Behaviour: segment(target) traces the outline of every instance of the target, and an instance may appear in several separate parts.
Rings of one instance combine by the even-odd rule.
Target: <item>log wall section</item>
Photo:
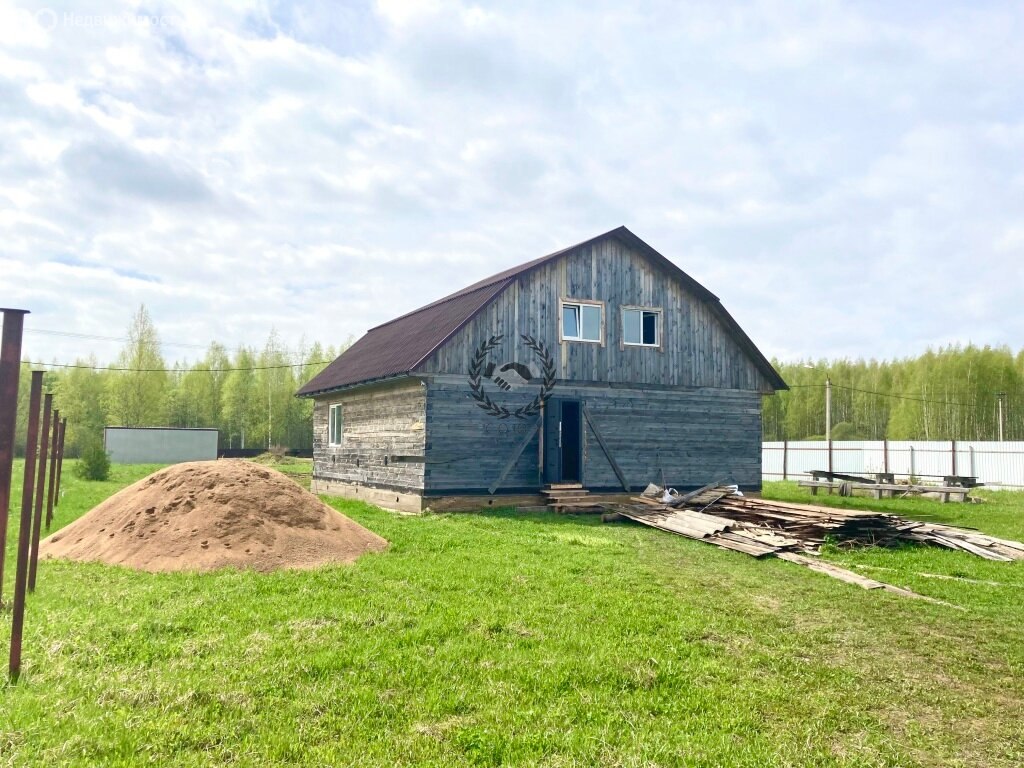
[[[390,384],[362,387],[317,398],[313,405],[314,479],[366,485],[373,487],[422,491],[424,484],[424,465],[422,459],[425,447],[426,389],[418,379],[404,379]],[[329,407],[337,402],[343,405],[343,436],[341,446],[331,446],[328,439]]]

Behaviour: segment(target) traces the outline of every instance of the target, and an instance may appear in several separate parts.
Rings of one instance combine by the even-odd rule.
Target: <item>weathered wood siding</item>
[[[683,392],[606,391],[603,397],[595,397],[592,391],[580,390],[578,395],[585,403],[594,424],[631,486],[637,487],[652,482],[660,485],[665,482],[672,486],[691,488],[726,479],[748,489],[761,489],[761,394],[737,390],[701,389]],[[611,487],[617,485],[617,478],[589,426],[585,424],[584,482],[588,487]],[[570,396],[563,390],[560,396]]]
[[[419,380],[411,379],[387,385],[363,387],[315,399],[313,417],[314,474],[319,479],[370,485],[374,487],[423,490],[426,405],[425,389]],[[330,446],[328,436],[329,406],[336,403],[343,403],[343,441],[341,446]]]
[[[438,377],[427,384],[426,489],[429,493],[440,494],[451,491],[468,491],[485,492],[498,477],[512,452],[521,442],[538,417],[523,419],[499,419],[486,413],[471,398],[466,377]],[[539,437],[535,435],[503,482],[502,488],[536,489],[540,487],[541,479],[538,467],[538,451]],[[528,404],[536,393],[531,387],[529,392],[501,394],[501,402],[509,409]]]
[[[576,382],[606,382],[687,387],[704,387],[767,392],[773,391],[762,374],[705,303],[691,294],[679,281],[663,273],[656,265],[617,239],[611,238],[579,249],[518,279],[448,342],[440,348],[417,370],[429,373],[466,374],[475,348],[491,335],[504,334],[503,343],[492,351],[489,359],[499,363],[519,360],[537,370],[535,353],[523,344],[520,334],[530,334],[544,342],[556,358],[558,379]],[[561,298],[605,301],[605,330],[603,344],[559,341],[559,302]],[[623,346],[621,311],[622,306],[654,307],[663,309],[663,335],[661,348]]]
[[[760,393],[706,388],[686,390],[561,385],[556,387],[556,396],[581,400],[632,488],[639,489],[651,481],[660,485],[664,480],[676,488],[695,487],[726,478],[749,489],[761,488],[761,422]],[[466,377],[438,376],[427,380],[426,495],[486,491],[496,480],[536,419],[498,419],[482,410],[471,397]],[[590,426],[585,424],[583,454],[583,484],[589,488],[612,490],[621,487]],[[533,436],[497,492],[521,492],[537,488],[543,483],[539,460],[540,436]],[[528,402],[536,390],[529,387],[529,391],[492,393],[495,400],[510,408]]]

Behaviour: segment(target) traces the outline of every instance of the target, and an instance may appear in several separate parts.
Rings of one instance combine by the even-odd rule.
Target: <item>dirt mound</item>
[[[41,543],[41,557],[104,562],[148,571],[211,570],[224,567],[268,571],[283,568],[310,568],[327,563],[352,562],[365,552],[385,550],[388,542],[332,509],[280,473],[240,459],[181,463],[157,472],[124,489]]]

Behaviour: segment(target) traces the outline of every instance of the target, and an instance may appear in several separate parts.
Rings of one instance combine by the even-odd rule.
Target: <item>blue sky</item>
[[[119,337],[138,303],[146,303],[167,342],[261,344],[273,326],[285,339],[335,343],[494,272],[624,224],[716,293],[765,353],[779,358],[905,356],[948,343],[1024,345],[1024,55],[1024,3],[560,3],[468,4],[459,2],[15,4],[0,1],[0,305],[30,308],[27,326]],[[64,361],[91,351],[106,362],[118,343],[27,334],[24,352],[35,359]],[[167,347],[169,357],[196,353]]]

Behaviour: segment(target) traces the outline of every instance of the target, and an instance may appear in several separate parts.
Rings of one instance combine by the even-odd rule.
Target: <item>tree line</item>
[[[1001,408],[1004,440],[1024,440],[1024,349],[1015,354],[1009,347],[954,346],[928,351],[917,357],[887,361],[867,360],[825,360],[790,363],[772,362],[791,389],[763,399],[763,435],[765,440],[793,440],[824,439],[826,380],[831,381],[833,440],[998,440]]]
[[[130,321],[126,343],[112,364],[102,367],[94,356],[76,360],[69,368],[22,363],[19,395],[18,455],[24,454],[24,427],[28,406],[30,370],[45,367],[44,390],[55,394],[55,405],[68,420],[66,449],[70,455],[77,455],[88,443],[102,440],[103,426],[156,427],[216,427],[219,431],[221,448],[266,448],[279,445],[303,450],[312,446],[312,400],[295,398],[296,390],[320,371],[344,349],[315,344],[289,346],[272,330],[262,348],[243,346],[231,351],[217,343],[211,343],[200,360],[166,363],[159,336],[148,312],[142,305]]]
[[[293,397],[296,390],[320,371],[347,346],[288,345],[272,330],[262,348],[243,346],[231,351],[213,342],[199,361],[166,363],[159,336],[144,305],[131,318],[126,343],[113,363],[102,367],[94,356],[77,360],[72,367],[48,367],[44,377],[46,391],[54,392],[57,406],[68,419],[67,451],[76,456],[89,440],[100,441],[104,426],[217,427],[222,448],[264,448],[277,445],[306,450],[312,445],[312,401]],[[824,439],[826,380],[831,381],[832,437],[837,440],[995,440],[999,438],[1000,402],[1005,440],[1024,440],[1024,350],[1014,354],[1008,347],[957,346],[930,350],[918,357],[893,360],[825,360],[772,363],[792,389],[763,399],[763,436],[765,440]],[[28,404],[30,368],[26,362],[19,390],[19,453],[23,453],[24,427]]]

